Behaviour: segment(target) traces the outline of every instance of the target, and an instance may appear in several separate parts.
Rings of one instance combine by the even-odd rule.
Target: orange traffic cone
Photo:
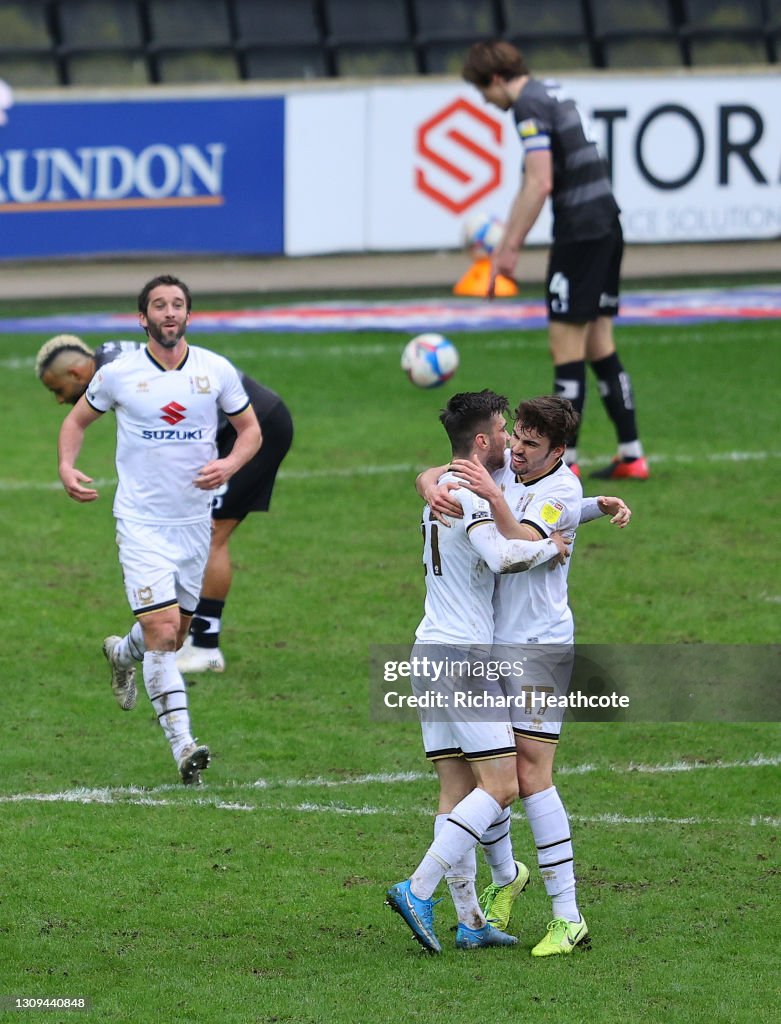
[[[453,288],[453,294],[462,296],[485,297],[488,293],[488,288],[491,272],[491,263],[489,258],[480,258],[474,262],[470,268],[458,281]],[[518,295],[518,286],[509,278],[501,275],[496,278],[494,295],[498,297],[506,297]]]

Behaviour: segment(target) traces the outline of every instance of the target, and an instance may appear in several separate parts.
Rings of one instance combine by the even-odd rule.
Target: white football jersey
[[[86,399],[93,408],[102,413],[114,408],[117,421],[116,467],[119,481],[114,502],[114,514],[117,518],[145,522],[184,524],[209,519],[212,493],[196,488],[193,482],[202,467],[217,456],[216,437],[219,409],[231,416],[242,412],[250,403],[235,367],[224,357],[191,345],[176,370],[168,370],[156,361],[145,346],[99,368],[87,388]]]
[[[552,568],[546,563],[522,573],[497,577],[494,598],[494,634],[496,644],[563,643],[572,642],[574,627],[572,614],[568,604],[567,581],[571,558],[565,564]],[[582,490],[580,482],[565,464],[560,463],[545,475],[525,484],[518,481],[510,466],[510,455],[508,450],[504,468],[493,475],[501,487],[507,502],[518,522],[535,527],[542,537],[549,537],[554,530],[574,535],[581,516]]]
[[[493,608],[494,574],[469,541],[469,533],[474,528],[480,529],[482,524],[494,522],[489,503],[462,487],[448,494],[462,505],[464,515],[446,528],[434,518],[428,505],[424,508],[422,521],[424,566],[426,583],[426,592],[424,616],[416,632],[417,640],[424,643],[490,644],[493,637]],[[441,477],[439,483],[459,480],[449,471]]]

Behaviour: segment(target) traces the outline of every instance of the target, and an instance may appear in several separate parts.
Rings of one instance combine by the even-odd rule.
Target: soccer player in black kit
[[[547,298],[550,347],[554,365],[554,392],[572,403],[577,412],[582,414],[585,398],[586,362],[590,363],[606,411],[615,428],[619,450],[610,465],[591,474],[602,479],[647,479],[650,471],[638,436],[631,383],[614,346],[612,321],[618,310],[623,239],[618,205],[613,195],[607,165],[593,142],[573,100],[564,96],[558,84],[533,78],[521,53],[507,41],[476,42],[469,50],[463,68],[463,78],[477,88],[486,102],[513,114],[524,155],[522,184],[508,215],[502,240],[493,253],[491,286],[498,275],[513,276],[523,243],[550,196],[553,208],[553,239],[547,271]],[[577,436],[570,438],[565,459],[577,475]]]

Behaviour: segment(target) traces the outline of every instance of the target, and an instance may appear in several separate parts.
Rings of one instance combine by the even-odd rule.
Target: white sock
[[[450,812],[418,868],[411,877],[411,888],[414,895],[423,899],[430,898],[446,871],[460,863],[461,859],[469,850],[473,850],[482,834],[499,815],[502,809],[496,800],[483,789],[475,788]]]
[[[618,454],[623,458],[640,458],[644,455],[643,447],[640,441],[620,443],[618,446]]]
[[[475,849],[473,848],[444,874],[456,911],[459,922],[474,930],[484,927],[486,920],[479,905],[475,886],[477,870]],[[435,817],[434,830],[435,839],[447,820],[447,814],[440,814]]]
[[[498,819],[492,823],[481,838],[480,842],[485,858],[491,869],[493,883],[500,886],[508,885],[515,880],[517,873],[510,834],[510,808],[504,810]]]
[[[136,621],[128,632],[115,647],[113,660],[120,668],[130,668],[134,662],[142,661],[146,649],[142,629],[140,622]]]
[[[547,893],[551,896],[553,905],[553,916],[576,922],[581,920],[576,900],[576,885],[569,819],[555,786],[521,800],[532,831],[537,850],[538,863]]]
[[[178,763],[183,750],[194,742],[191,734],[186,689],[184,681],[176,666],[175,651],[146,651],[143,658],[143,673],[145,686],[162,728],[171,748],[174,760]]]

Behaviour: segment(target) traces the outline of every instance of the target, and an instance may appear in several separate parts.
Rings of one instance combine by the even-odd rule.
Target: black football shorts
[[[290,412],[280,399],[263,419],[261,425],[263,440],[260,451],[229,480],[225,492],[214,496],[212,508],[212,518],[242,520],[252,511],[268,511],[277,472],[292,443],[293,425]],[[231,448],[219,452],[220,457],[224,457]]]
[[[612,232],[599,238],[563,244],[553,243],[549,259],[547,282],[547,304],[549,320],[576,323],[590,322],[600,316],[616,316],[619,310],[620,270],[623,251],[623,237],[619,223]]]

